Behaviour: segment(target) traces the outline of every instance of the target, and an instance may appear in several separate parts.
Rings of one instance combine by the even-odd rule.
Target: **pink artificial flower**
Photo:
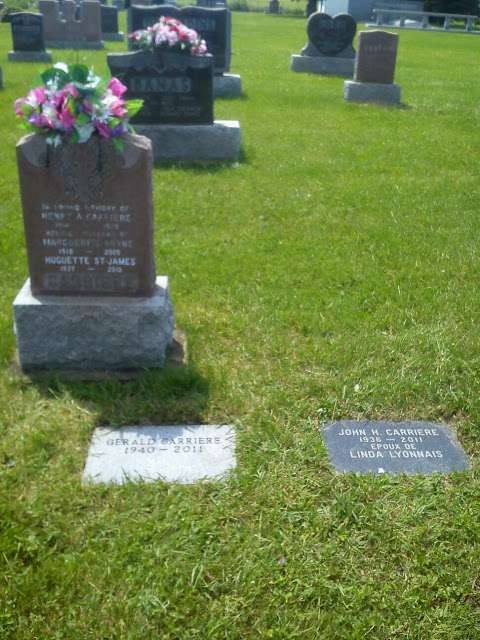
[[[75,118],[68,106],[64,103],[61,110],[57,114],[58,119],[65,129],[71,129],[75,123]]]
[[[112,103],[109,108],[112,115],[118,118],[122,118],[123,117],[127,114],[127,110],[125,107],[125,102],[122,100],[117,100],[113,102]]]
[[[46,96],[44,87],[36,87],[29,92],[29,97],[30,95],[34,96],[36,103],[39,105],[44,103],[46,99]]]
[[[87,114],[92,114],[93,112],[93,107],[92,103],[87,100],[84,100],[83,103],[83,111]]]
[[[111,129],[109,128],[107,124],[104,123],[97,120],[97,121],[93,122],[96,129],[100,135],[101,136],[107,139],[111,137],[112,133]]]
[[[38,128],[47,128],[54,129],[54,125],[51,119],[47,118],[44,114],[33,113],[28,120],[28,122]]]
[[[67,96],[68,95],[69,95],[75,98],[77,98],[79,95],[78,89],[72,84],[70,83],[64,86],[63,90]]]
[[[121,98],[123,94],[127,91],[127,87],[119,80],[115,77],[112,77],[107,86],[112,91],[113,95],[119,98]]]
[[[15,100],[14,105],[15,112],[17,116],[23,116],[23,111],[22,106],[26,103],[25,98],[19,98]]]

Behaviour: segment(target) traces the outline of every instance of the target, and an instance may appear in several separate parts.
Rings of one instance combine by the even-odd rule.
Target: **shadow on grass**
[[[249,164],[249,159],[242,146],[241,148],[238,159],[235,161],[212,163],[185,163],[172,162],[155,164],[155,169],[175,169],[196,174],[215,174],[230,171],[236,168],[241,164]]]
[[[163,425],[204,423],[204,415],[208,405],[209,391],[209,382],[199,373],[193,363],[180,366],[167,365],[164,369],[145,370],[129,380],[122,380],[114,377],[93,381],[74,381],[62,378],[58,373],[51,377],[31,378],[31,383],[35,385],[42,395],[51,400],[72,398],[88,412],[96,415],[95,426]]]
[[[242,94],[239,96],[219,96],[214,99],[217,101],[219,100],[229,102],[243,101],[247,101],[251,98],[249,98],[249,94],[242,91]]]

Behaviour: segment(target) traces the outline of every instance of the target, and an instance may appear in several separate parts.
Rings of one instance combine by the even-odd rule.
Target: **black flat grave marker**
[[[468,462],[464,452],[450,428],[444,425],[418,421],[411,422],[355,421],[346,420],[332,423],[325,426],[323,435],[326,443],[329,458],[336,471],[343,473],[348,472],[382,474],[418,474],[429,475],[436,472],[446,473],[468,469]]]

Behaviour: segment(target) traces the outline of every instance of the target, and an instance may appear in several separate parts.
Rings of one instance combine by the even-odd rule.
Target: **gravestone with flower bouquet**
[[[158,22],[161,18],[169,17],[179,20],[188,27],[200,33],[206,43],[208,50],[214,57],[214,76],[213,81],[214,97],[224,97],[233,98],[241,96],[242,91],[240,75],[230,73],[231,51],[231,12],[226,6],[220,7],[189,6],[177,7],[170,4],[161,4],[157,6],[138,6],[135,1],[129,10],[128,15],[128,26],[129,32],[144,30]],[[131,39],[128,46],[132,51],[138,48],[136,41]]]
[[[24,129],[30,133],[17,143],[17,158],[30,277],[14,301],[14,318],[20,364],[23,370],[117,371],[162,366],[173,334],[173,313],[166,276],[156,277],[153,243],[152,179],[152,149],[149,139],[133,133],[129,120],[142,106],[142,101],[125,101],[126,88],[117,77],[104,82],[85,66],[59,63],[42,74],[42,84],[15,102],[15,109]]]
[[[141,99],[144,104],[132,119],[138,131],[152,140],[155,161],[201,162],[237,160],[240,148],[240,129],[238,121],[214,121],[213,79],[213,56],[208,53],[206,44],[196,31],[187,27],[177,19],[162,17],[158,22],[144,29],[134,32],[128,37],[136,43],[138,50],[126,53],[111,53],[106,57],[111,73],[122,81],[127,88],[126,97]]]

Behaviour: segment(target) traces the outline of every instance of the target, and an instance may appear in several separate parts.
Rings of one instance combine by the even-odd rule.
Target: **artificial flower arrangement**
[[[207,47],[205,40],[201,39],[197,31],[189,28],[180,21],[176,19],[162,16],[159,21],[143,30],[138,30],[129,34],[129,38],[135,42],[141,49],[153,50],[160,49],[167,49],[190,55],[203,55],[207,53]]]
[[[85,66],[80,64],[67,65],[63,63],[58,63],[40,75],[44,85],[31,89],[27,96],[15,100],[15,113],[23,120],[21,127],[27,131],[45,135],[47,143],[56,146],[67,140],[73,143],[86,143],[94,133],[105,139],[111,139],[117,149],[122,150],[123,146],[121,137],[127,132],[134,132],[128,121],[144,105],[142,100],[124,101],[123,96],[127,89],[117,78],[113,77],[107,83]]]

